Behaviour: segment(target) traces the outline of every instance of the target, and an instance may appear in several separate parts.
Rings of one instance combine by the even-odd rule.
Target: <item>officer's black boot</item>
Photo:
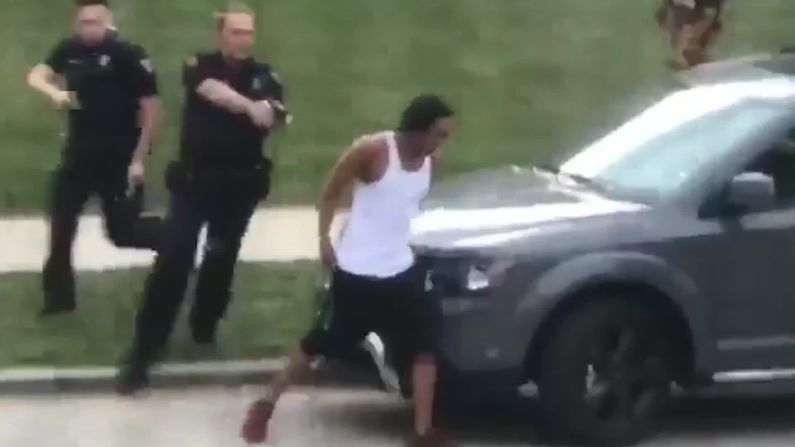
[[[191,261],[192,251],[188,254],[179,245],[162,252],[155,262],[153,270],[146,282],[142,307],[136,316],[135,335],[131,350],[123,364],[118,377],[117,390],[119,394],[128,395],[145,388],[149,382],[148,371],[153,364],[164,357],[169,336],[172,330],[185,289]]]
[[[140,332],[140,321],[138,322],[136,337],[130,350],[123,360],[117,378],[117,394],[124,396],[130,396],[148,387],[150,382],[149,371],[155,363],[162,360],[165,356],[165,349],[153,337],[156,333],[152,331]]]
[[[156,363],[162,361],[166,356],[166,349],[161,328],[141,326],[140,313],[136,325],[136,335],[131,349],[122,362],[117,379],[117,393],[124,396],[131,395],[148,387],[150,382],[149,372]]]
[[[147,354],[143,354],[139,348],[133,348],[122,363],[117,377],[116,390],[119,395],[126,396],[131,396],[148,387],[150,382],[149,377],[149,370],[152,364],[152,356]]]

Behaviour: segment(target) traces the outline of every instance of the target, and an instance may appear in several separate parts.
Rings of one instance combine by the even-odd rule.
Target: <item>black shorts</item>
[[[371,332],[377,333],[389,348],[394,366],[400,369],[408,367],[418,354],[435,354],[440,320],[439,306],[424,291],[424,271],[416,266],[403,273],[386,279],[357,276],[338,269],[334,272],[331,282],[331,307],[330,316],[324,324],[318,325],[301,341],[301,348],[310,357],[318,356],[337,357],[349,352]]]

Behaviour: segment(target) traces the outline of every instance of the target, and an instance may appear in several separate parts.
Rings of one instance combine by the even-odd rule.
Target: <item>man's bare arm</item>
[[[323,189],[318,203],[319,219],[318,224],[319,238],[323,240],[329,238],[331,227],[335,213],[344,197],[346,192],[357,180],[362,179],[371,154],[371,148],[365,145],[353,147],[344,154],[333,168]]]

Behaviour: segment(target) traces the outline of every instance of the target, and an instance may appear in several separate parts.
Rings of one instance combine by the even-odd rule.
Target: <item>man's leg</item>
[[[435,393],[437,377],[437,366],[435,356],[431,353],[421,353],[416,356],[412,366],[412,377],[414,408],[414,427],[415,433],[419,436],[426,436],[434,427],[434,415]]]
[[[162,354],[173,328],[180,304],[184,297],[190,272],[192,270],[198,236],[202,222],[202,214],[193,197],[185,194],[174,194],[165,224],[164,240],[154,264],[153,269],[146,282],[141,308],[136,316],[135,335],[132,348],[120,375],[119,392],[123,394],[129,394],[146,385],[148,370],[158,356]]]
[[[142,215],[144,204],[144,189],[143,185],[136,186],[129,192],[125,186],[126,182],[117,181],[107,186],[101,192],[102,206],[108,238],[118,247],[157,250],[161,240],[164,229],[164,223],[161,217],[153,215]]]
[[[720,32],[722,26],[718,17],[710,17],[704,20],[697,32],[698,34],[698,58],[690,62],[705,63],[712,61],[711,53],[711,49]]]
[[[440,316],[438,306],[425,294],[421,276],[421,270],[414,268],[399,277],[384,294],[388,298],[383,308],[386,313],[383,321],[384,329],[393,343],[394,361],[398,370],[403,372],[410,371],[414,412],[414,429],[418,446],[444,446],[451,445],[436,429],[434,418],[436,382],[438,374],[437,370],[436,345],[439,334]],[[405,331],[406,327],[411,327],[413,331]]]
[[[688,68],[689,64],[685,54],[692,44],[694,33],[694,26],[698,19],[697,14],[689,7],[678,5],[674,5],[671,10],[672,23],[671,42],[671,56],[667,63],[672,69],[681,70]]]
[[[278,400],[289,388],[292,384],[309,371],[312,361],[316,356],[329,355],[346,350],[360,342],[371,330],[374,305],[372,287],[368,282],[343,272],[336,271],[331,281],[332,305],[331,315],[327,324],[313,328],[290,355],[284,368],[270,383],[263,398],[251,406],[242,430],[242,436],[250,443],[264,442],[267,438],[268,424]]]
[[[204,254],[197,282],[195,300],[191,311],[190,322],[194,340],[200,343],[213,343],[218,323],[225,314],[232,297],[232,289],[235,269],[242,241],[255,208],[256,202],[246,202],[233,207],[224,207],[213,211],[208,220],[207,237]]]
[[[50,235],[49,254],[43,269],[44,306],[42,314],[47,315],[73,311],[76,305],[74,272],[71,262],[73,244],[78,225],[78,217],[89,195],[88,189],[80,182],[75,173],[60,168],[53,174],[51,186],[50,227]]]

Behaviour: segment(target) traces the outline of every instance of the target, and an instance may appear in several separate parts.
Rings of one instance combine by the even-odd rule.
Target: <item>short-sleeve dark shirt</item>
[[[87,46],[76,38],[68,38],[59,43],[44,61],[54,72],[62,76],[66,84],[66,89],[75,93],[77,101],[76,107],[69,111],[70,138],[75,139],[90,139],[95,137],[118,136],[134,136],[140,132],[139,113],[141,98],[156,96],[158,92],[157,79],[151,63],[144,49],[136,45],[111,36],[98,46]]]
[[[205,99],[197,93],[198,86],[207,79],[214,79],[225,83],[242,95],[253,100],[263,100],[267,99],[284,101],[283,87],[278,77],[268,65],[249,59],[235,63],[228,62],[221,51],[209,53],[200,53],[186,60],[183,69],[183,83],[186,89],[183,122],[181,152],[182,160],[195,167],[214,167],[247,169],[261,164],[263,144],[269,134],[268,130],[257,127],[247,114],[232,113]]]

